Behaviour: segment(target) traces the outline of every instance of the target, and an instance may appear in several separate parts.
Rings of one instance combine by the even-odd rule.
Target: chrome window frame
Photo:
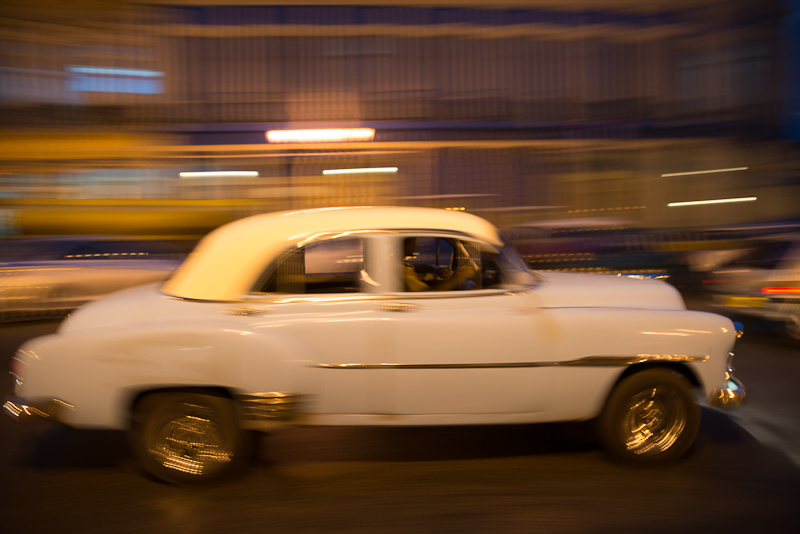
[[[531,278],[536,281],[529,286],[505,287],[486,289],[413,292],[403,291],[402,271],[398,269],[396,273],[397,277],[395,291],[390,293],[394,298],[413,299],[448,298],[459,298],[505,294],[517,294],[532,290],[538,283],[539,277],[531,271]],[[467,233],[449,230],[439,230],[425,229],[419,230],[411,228],[397,231],[398,236],[396,240],[397,254],[402,255],[403,249],[403,240],[408,237],[437,237],[457,240],[462,242],[466,241],[474,243],[482,250],[489,248],[500,257],[503,248],[510,246],[505,243],[494,245]],[[502,265],[499,265],[501,276],[504,276]]]
[[[483,247],[490,247],[498,254],[502,253],[500,248],[510,246],[504,242],[494,245],[465,232],[449,229],[411,228],[400,229],[358,229],[339,231],[327,231],[299,237],[275,256],[254,280],[246,294],[237,299],[219,300],[199,299],[166,295],[170,299],[192,302],[263,305],[289,303],[314,302],[371,301],[379,302],[390,300],[422,300],[448,298],[473,298],[504,295],[516,295],[528,292],[538,286],[539,278],[532,270],[531,275],[535,283],[525,286],[470,290],[435,291],[416,293],[374,287],[362,282],[362,291],[355,293],[312,294],[292,293],[263,293],[254,291],[272,271],[277,263],[301,247],[326,240],[353,237],[360,237],[364,243],[365,265],[369,264],[370,245],[369,241],[371,236],[387,234],[398,236],[395,240],[397,254],[402,254],[402,238],[409,236],[433,236],[474,242]],[[394,260],[390,257],[380,260],[388,263],[380,266],[387,269]],[[395,273],[400,274],[399,268]]]

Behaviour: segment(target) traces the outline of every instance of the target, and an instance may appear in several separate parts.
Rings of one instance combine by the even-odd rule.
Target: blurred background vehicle
[[[630,222],[616,219],[595,218],[591,219],[569,219],[550,221],[537,221],[520,225],[502,230],[504,238],[515,247],[530,268],[540,270],[576,271],[660,278],[675,280],[675,275],[684,268],[683,257],[680,250],[669,245],[665,238],[664,233],[632,226]]]
[[[707,291],[709,304],[721,313],[734,316],[748,316],[779,324],[792,339],[800,340],[800,232],[754,238],[743,243],[742,248],[734,253],[735,257],[721,266],[706,273],[703,284]]]
[[[186,253],[183,248],[165,241],[116,237],[74,236],[8,239],[0,242],[0,322],[53,318],[61,316],[86,302],[119,289],[166,279],[182,261]]]
[[[700,296],[707,299],[718,283],[721,289],[734,281],[735,277],[720,277],[728,264],[747,261],[757,265],[776,267],[779,258],[789,257],[790,244],[796,241],[800,231],[800,221],[786,220],[749,225],[729,225],[708,227],[664,228],[645,228],[632,225],[630,221],[598,218],[548,221],[537,221],[506,228],[502,232],[504,239],[514,246],[531,269],[604,273],[664,279],[687,296]]]

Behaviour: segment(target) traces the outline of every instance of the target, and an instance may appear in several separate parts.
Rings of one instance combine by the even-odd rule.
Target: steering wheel
[[[458,289],[465,290],[471,290],[481,288],[480,281],[481,277],[479,268],[475,261],[469,258],[461,267],[458,272],[470,265],[473,271],[471,275],[468,277],[460,284]]]

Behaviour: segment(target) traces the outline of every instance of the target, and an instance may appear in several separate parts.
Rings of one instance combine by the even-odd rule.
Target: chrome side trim
[[[74,406],[59,399],[53,399],[35,403],[31,403],[20,397],[8,396],[3,406],[8,416],[18,421],[32,422],[33,421],[43,421],[64,422],[63,415],[65,411],[74,410]]]
[[[242,416],[245,421],[256,421],[260,422],[267,421],[285,421],[291,419],[297,411],[300,404],[304,401],[308,399],[309,395],[302,395],[278,392],[266,392],[241,395],[237,397],[242,410]]]
[[[475,298],[504,295],[512,296],[525,294],[526,292],[531,290],[531,288],[523,289],[487,289],[467,290],[418,292],[416,293],[398,293],[382,295],[377,296],[382,300],[423,300],[451,298]]]
[[[255,314],[266,313],[273,311],[269,307],[253,306],[242,305],[240,306],[230,306],[225,308],[221,310],[221,313],[229,315],[243,316]]]
[[[397,302],[388,302],[384,303],[376,304],[375,309],[382,311],[394,311],[398,312],[413,311],[418,311],[426,309],[423,306],[416,304]]]
[[[476,298],[501,295],[507,295],[511,296],[523,294],[529,290],[521,289],[481,289],[469,291],[434,292],[416,293],[395,293],[378,295],[370,294],[344,295],[310,295],[306,296],[282,295],[273,294],[244,299],[222,300],[195,299],[168,295],[164,296],[170,299],[190,302],[238,305],[260,305],[298,303],[339,302],[383,301],[414,300],[454,298]]]
[[[574,360],[560,361],[530,362],[487,363],[419,364],[386,363],[374,364],[347,363],[343,364],[329,364],[321,363],[314,366],[318,368],[333,369],[489,369],[520,368],[559,367],[623,367],[635,364],[655,361],[674,362],[692,362],[699,363],[709,360],[709,355],[698,356],[678,355],[658,355],[640,354],[635,356],[592,356]]]

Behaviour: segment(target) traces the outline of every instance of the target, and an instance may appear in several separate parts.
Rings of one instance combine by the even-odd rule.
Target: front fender
[[[727,377],[728,356],[735,342],[736,330],[730,319],[714,314],[681,310],[608,309],[598,308],[573,309],[554,310],[562,348],[558,377],[559,398],[553,400],[558,419],[589,419],[599,414],[609,394],[622,375],[640,364],[665,364],[683,366],[706,398],[716,389],[723,386]]]

